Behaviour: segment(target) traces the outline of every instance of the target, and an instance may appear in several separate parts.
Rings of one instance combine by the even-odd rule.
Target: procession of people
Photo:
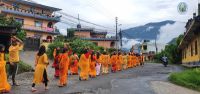
[[[53,53],[54,61],[52,65],[52,68],[56,68],[55,69],[54,77],[58,79],[58,86],[61,87],[67,86],[68,82],[68,76],[71,75],[78,75],[79,78],[76,78],[81,81],[85,81],[90,79],[95,78],[101,75],[105,75],[111,73],[115,73],[119,71],[125,70],[139,66],[143,66],[144,64],[144,56],[133,52],[128,52],[130,53],[119,51],[115,51],[111,53],[109,53],[105,51],[101,53],[98,51],[96,52],[92,49],[87,48],[83,49],[82,54],[80,54],[80,59],[79,57],[76,52],[77,51],[72,51],[68,45],[64,45],[62,48],[58,47],[54,49]],[[10,91],[11,87],[7,80],[10,74],[11,75],[12,75],[13,86],[19,86],[19,85],[15,80],[15,75],[17,72],[19,60],[19,52],[23,47],[23,42],[19,39],[15,37],[13,37],[11,45],[9,49],[9,62],[8,60],[9,67],[9,71],[8,75],[7,75],[5,67],[6,63],[4,57],[5,51],[4,53],[5,47],[2,45],[0,45],[0,92],[4,92],[5,93]],[[48,81],[49,83],[48,75],[47,70],[49,63],[48,57],[46,53],[46,47],[42,45],[39,49],[39,50],[35,56],[35,70],[32,83],[32,92],[38,91],[36,90],[35,85],[42,83],[44,84],[46,91],[48,88]]]

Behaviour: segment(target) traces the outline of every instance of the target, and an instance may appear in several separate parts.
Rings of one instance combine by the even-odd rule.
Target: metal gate
[[[24,46],[24,50],[28,50],[33,51],[38,50],[40,45],[40,39],[34,38],[26,38]]]

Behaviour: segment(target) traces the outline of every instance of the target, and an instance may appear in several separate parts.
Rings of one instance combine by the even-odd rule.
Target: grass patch
[[[175,84],[186,87],[192,89],[199,91],[200,91],[200,68],[195,68],[197,69],[188,69],[181,72],[176,73],[172,73],[169,78],[170,81]]]

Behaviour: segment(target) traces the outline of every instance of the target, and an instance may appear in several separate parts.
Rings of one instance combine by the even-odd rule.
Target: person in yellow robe
[[[124,51],[123,58],[123,68],[124,70],[128,68],[127,67],[128,57],[126,53]]]
[[[6,67],[5,69],[6,63],[4,53],[5,47],[2,45],[0,45],[0,93],[8,93],[10,91],[11,87],[7,80]]]
[[[35,69],[33,81],[32,88],[32,92],[34,92],[38,89],[35,89],[35,85],[37,84],[44,83],[45,85],[45,90],[49,89],[48,88],[48,83],[49,79],[48,81],[47,70],[47,66],[49,65],[48,58],[46,53],[46,49],[45,46],[42,45],[39,50],[36,56],[35,63]]]
[[[132,57],[130,52],[129,51],[128,60],[127,67],[130,68],[131,68],[132,62]]]
[[[79,80],[88,80],[89,76],[90,64],[91,60],[89,51],[86,49],[85,49],[83,54],[81,55],[78,65],[80,69]]]
[[[68,48],[64,48],[61,55],[61,60],[59,64],[59,73],[60,71],[59,76],[60,74],[59,79],[59,87],[62,87],[67,85],[68,74],[69,60],[67,49]]]
[[[105,56],[104,63],[105,61],[104,66],[104,73],[107,74],[109,73],[109,69],[110,61],[110,55],[106,52],[105,51]]]
[[[117,64],[117,70],[120,71],[122,70],[123,57],[121,53],[121,52],[118,53]]]
[[[117,57],[118,57],[116,53],[117,52],[114,52],[111,57],[110,61],[112,66],[111,69],[111,70],[114,74],[117,70]]]
[[[78,62],[79,58],[77,54],[74,52],[74,54],[70,56],[70,61],[69,59],[70,65],[70,74],[73,75],[78,75]]]
[[[91,57],[90,67],[89,74],[91,78],[95,78],[96,76],[96,62],[97,58],[95,52],[92,52]]]
[[[110,60],[110,57],[105,51],[102,56],[102,74],[107,74],[108,73],[108,69]]]

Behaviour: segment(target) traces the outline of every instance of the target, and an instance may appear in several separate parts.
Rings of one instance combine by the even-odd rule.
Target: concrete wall
[[[87,32],[81,31],[79,32],[80,31],[76,32],[75,31],[74,35],[81,38],[91,38],[90,33],[91,32]]]

